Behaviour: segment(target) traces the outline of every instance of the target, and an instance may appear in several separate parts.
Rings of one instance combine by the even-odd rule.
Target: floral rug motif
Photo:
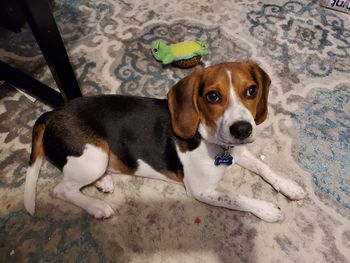
[[[282,5],[270,4],[272,5],[263,5],[259,11],[253,11],[247,14],[247,18],[251,22],[250,33],[263,43],[264,51],[275,60],[283,64],[283,69],[288,69],[299,74],[310,74],[317,77],[328,76],[334,71],[338,71],[346,73],[350,73],[350,63],[348,58],[350,54],[350,44],[349,40],[350,32],[350,28],[345,23],[344,19],[336,13],[320,9],[318,1],[289,1]]]
[[[162,39],[170,43],[199,38],[208,42],[210,55],[204,57],[198,68],[226,61],[252,59],[268,72],[272,80],[270,91],[268,120],[258,127],[259,133],[257,141],[248,148],[278,173],[299,183],[307,191],[307,198],[301,202],[292,202],[277,192],[259,177],[236,166],[225,177],[219,188],[224,191],[240,194],[276,203],[285,214],[285,221],[278,223],[268,224],[247,213],[208,206],[187,197],[183,186],[159,181],[127,176],[114,176],[115,193],[104,194],[91,187],[84,188],[84,193],[105,200],[117,213],[112,219],[102,221],[96,220],[80,209],[52,196],[52,189],[62,178],[59,171],[49,163],[44,163],[38,181],[35,216],[30,217],[23,207],[23,189],[31,142],[31,130],[36,119],[51,108],[39,102],[32,103],[22,94],[7,86],[0,87],[0,241],[0,262],[332,262],[350,262],[350,62],[350,21],[348,15],[320,7],[319,1],[256,1],[170,1],[57,0],[50,3],[80,86],[84,95],[103,94],[124,94],[164,98],[170,87],[193,70],[164,66],[152,57],[149,44],[156,39]],[[15,35],[0,28],[0,58],[54,87],[54,82],[28,27],[24,27],[21,33]]]
[[[311,171],[313,183],[322,192],[333,197],[335,201],[339,203],[350,212],[350,161],[349,163],[350,150],[350,85],[339,85],[333,90],[318,90],[312,93],[310,99],[302,110],[296,113],[295,118],[299,126],[299,137],[301,144],[299,148],[298,157],[299,162],[306,168]]]

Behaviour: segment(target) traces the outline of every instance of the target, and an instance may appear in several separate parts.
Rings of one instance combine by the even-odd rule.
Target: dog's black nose
[[[230,129],[229,127],[230,132],[234,138],[242,140],[247,138],[251,135],[252,131],[252,126],[249,122],[243,121],[237,121],[239,122],[235,122],[232,126],[231,124]]]

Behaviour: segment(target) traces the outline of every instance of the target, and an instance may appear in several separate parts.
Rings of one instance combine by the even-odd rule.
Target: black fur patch
[[[178,140],[187,144],[189,150],[193,150],[198,147],[201,139],[199,133],[192,139],[188,140],[184,140],[175,136],[172,131],[167,104],[167,100],[126,96],[110,95],[104,95],[100,96],[95,96],[85,97],[73,100],[61,108],[50,113],[46,126],[43,140],[44,150],[47,157],[61,170],[67,161],[67,156],[79,156],[84,152],[84,147],[90,138],[96,137],[104,139],[109,145],[111,151],[127,166],[132,169],[137,169],[137,160],[140,159],[147,163],[154,169],[160,171],[165,170],[173,172],[183,171],[183,167],[177,154],[175,143]]]

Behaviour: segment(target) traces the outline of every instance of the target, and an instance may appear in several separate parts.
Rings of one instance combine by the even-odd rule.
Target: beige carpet
[[[50,108],[39,102],[33,103],[13,89],[0,87],[0,262],[323,262],[350,262],[350,138],[350,15],[321,8],[318,1],[166,1],[60,0],[53,5],[55,15],[82,90],[85,95],[108,93],[128,94],[163,98],[173,84],[191,71],[162,65],[154,60],[150,51],[150,41],[160,38],[171,43],[188,39],[200,39],[208,41],[210,54],[202,61],[206,65],[249,58],[259,63],[272,77],[268,120],[259,127],[259,139],[249,148],[280,174],[296,181],[306,189],[308,196],[303,202],[291,202],[254,174],[235,166],[219,187],[224,191],[230,191],[273,202],[281,208],[286,217],[283,222],[271,224],[262,221],[250,214],[205,205],[187,197],[184,188],[180,185],[122,175],[114,177],[116,189],[113,194],[102,194],[92,187],[84,190],[88,194],[106,200],[117,211],[115,217],[104,221],[95,220],[79,208],[53,197],[50,192],[61,178],[58,170],[48,163],[43,166],[38,183],[36,216],[31,217],[25,212],[22,201],[24,177],[29,157],[32,127],[37,117]],[[53,81],[29,30],[25,28],[20,35],[0,30],[0,58],[36,76],[49,85],[53,85]]]

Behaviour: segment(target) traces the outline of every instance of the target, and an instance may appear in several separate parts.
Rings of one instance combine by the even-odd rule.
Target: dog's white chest
[[[227,170],[235,163],[235,156],[233,156],[232,165],[228,165],[224,164],[218,165],[215,164],[215,157],[219,155],[224,155],[224,150],[220,147],[216,145],[207,143],[203,140],[199,146],[194,150],[183,153],[178,148],[178,154],[183,165],[184,173],[184,181],[186,186],[190,180],[191,184],[200,185],[206,187],[217,184],[222,178],[225,174]]]

